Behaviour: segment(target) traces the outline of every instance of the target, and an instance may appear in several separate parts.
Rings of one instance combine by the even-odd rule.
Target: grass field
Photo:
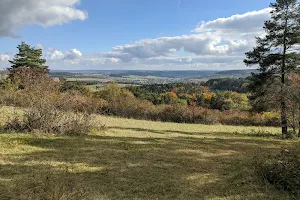
[[[104,131],[95,131],[88,135],[83,137],[53,136],[36,134],[31,135],[14,133],[0,134],[0,199],[20,198],[27,199],[37,193],[45,192],[53,196],[69,192],[70,183],[81,196],[66,197],[61,199],[83,199],[87,196],[91,199],[204,199],[218,200],[271,199],[277,200],[294,199],[287,193],[276,189],[260,180],[255,174],[252,164],[257,157],[264,157],[271,153],[277,153],[281,147],[289,147],[298,141],[283,141],[279,139],[279,128],[251,127],[213,126],[153,122],[138,120],[122,119],[100,116],[95,116],[96,121],[105,126]]]
[[[102,78],[93,77],[89,78],[85,78],[78,77],[74,78],[69,78],[66,80],[71,81],[100,81],[104,83],[109,82],[110,80]]]
[[[96,90],[100,88],[103,88],[108,85],[106,84],[102,83],[104,84],[89,85],[86,86],[88,87],[95,91]],[[134,84],[124,84],[118,83],[118,86],[122,88],[129,86],[138,86],[140,85]]]

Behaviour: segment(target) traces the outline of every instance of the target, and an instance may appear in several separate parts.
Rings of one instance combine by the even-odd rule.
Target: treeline
[[[91,90],[80,82],[63,82],[61,88],[61,92],[71,92],[77,91],[82,95],[96,99],[101,103],[97,105],[97,113],[102,114],[130,118],[172,122],[183,123],[222,124],[233,125],[264,126],[278,126],[280,123],[279,115],[275,112],[263,112],[265,113],[249,112],[250,105],[246,94],[240,94],[236,92],[226,91],[220,91],[214,92],[210,91],[208,87],[192,83],[187,84],[183,83],[155,85],[148,85],[139,87],[131,86],[123,89],[116,84],[110,84],[100,90],[96,91]],[[163,91],[165,93],[159,93]]]
[[[248,86],[250,82],[250,78],[237,78],[239,79],[231,78],[222,78],[218,79],[211,79],[201,85],[209,87],[212,90],[226,90],[241,93],[246,93],[250,92],[250,91]]]
[[[246,91],[247,84],[245,79],[214,79],[202,84],[190,83],[180,83],[162,84],[158,84],[139,86],[129,86],[125,89],[127,89],[134,94],[137,98],[150,101],[155,105],[166,104],[170,105],[175,104],[194,106],[211,109],[215,109],[223,111],[228,110],[236,110],[245,111],[250,109],[248,99],[246,94],[240,93],[235,92],[234,90],[242,90]],[[223,84],[228,84],[228,86],[223,86]],[[209,89],[213,87],[213,90]],[[228,90],[233,89],[230,91]]]
[[[224,111],[211,109],[194,105],[187,105],[175,102],[168,104],[162,104],[156,105],[149,101],[137,98],[127,89],[121,88],[116,84],[112,84],[94,93],[96,97],[103,100],[103,106],[101,109],[102,114],[131,118],[173,122],[182,123],[191,123],[214,124],[242,125],[255,126],[279,126],[279,118],[278,114],[270,112],[260,113],[254,113],[246,111],[234,110],[228,110]]]
[[[1,95],[0,102],[3,105],[8,105],[29,108],[34,115],[28,115],[30,120],[23,124],[18,122],[16,126],[13,122],[13,127],[33,127],[32,121],[40,123],[43,131],[61,130],[64,126],[57,120],[65,119],[68,115],[64,115],[63,112],[87,113],[93,113],[130,118],[181,123],[221,124],[234,125],[261,126],[279,126],[279,118],[278,114],[270,112],[262,113],[252,113],[247,111],[233,110],[215,110],[191,104],[191,105],[174,102],[170,104],[162,104],[156,105],[149,101],[140,99],[136,97],[127,89],[121,88],[116,84],[111,84],[96,92],[85,86],[79,83],[61,82],[56,82],[50,79],[45,82],[45,78],[43,75],[41,80],[35,76],[34,82],[26,80],[23,89],[17,89],[15,85],[6,80],[1,83]],[[66,123],[73,128],[77,124],[81,124],[75,128],[77,129],[88,126],[85,123],[87,119],[83,118],[79,121],[72,119]]]

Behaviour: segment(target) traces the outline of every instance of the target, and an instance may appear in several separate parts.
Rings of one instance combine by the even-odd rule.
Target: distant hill
[[[251,73],[257,73],[257,70],[248,69],[246,70],[232,70],[224,71],[202,70],[198,70],[190,71],[192,70],[180,71],[170,71],[140,70],[70,70],[62,71],[52,70],[51,73],[60,76],[65,75],[69,75],[73,73],[80,74],[104,74],[113,77],[139,76],[145,76],[143,77],[150,76],[156,77],[173,78],[224,78],[228,77],[233,78],[242,78],[247,77],[251,75]]]
[[[215,76],[225,77],[238,78],[242,78],[246,77],[251,76],[252,73],[256,73],[260,72],[256,69],[250,69],[246,70],[234,70],[222,71],[215,73]]]
[[[207,77],[212,75],[216,73],[217,71],[209,71],[204,70],[198,71],[164,71],[144,70],[79,70],[59,71],[53,70],[52,73],[58,73],[67,72],[71,73],[90,74],[104,74],[109,75],[113,77],[120,77],[133,75],[134,76],[153,76],[157,77],[176,78],[198,78]]]

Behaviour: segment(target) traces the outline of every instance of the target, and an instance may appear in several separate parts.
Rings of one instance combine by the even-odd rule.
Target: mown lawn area
[[[139,120],[123,119],[99,116],[95,116],[96,121],[106,126],[103,131],[95,131],[84,137],[54,136],[36,134],[0,133],[0,199],[35,199],[41,199],[40,193],[45,193],[49,196],[62,196],[62,199],[171,199],[209,199],[213,200],[238,199],[272,199],[276,200],[293,199],[288,193],[276,190],[273,186],[266,184],[255,174],[253,164],[256,159],[265,157],[271,153],[278,153],[282,147],[290,147],[298,141],[284,141],[279,139],[279,129],[264,127],[245,127],[197,125],[153,122]],[[78,193],[71,198],[65,196],[69,192]]]

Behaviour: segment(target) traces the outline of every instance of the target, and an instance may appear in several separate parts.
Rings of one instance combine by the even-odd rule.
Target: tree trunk
[[[298,138],[300,138],[300,119],[299,121],[298,124],[299,122],[298,134]]]
[[[282,135],[284,138],[288,138],[289,137],[288,134],[287,119],[287,114],[286,107],[285,98],[283,97],[281,101],[281,123],[282,131]]]
[[[282,135],[284,138],[288,138],[289,137],[288,133],[287,120],[287,110],[285,94],[285,80],[286,56],[287,46],[286,42],[287,32],[288,20],[287,16],[288,12],[288,5],[286,9],[285,20],[285,28],[283,38],[283,54],[281,70],[281,119]]]
[[[297,116],[295,115],[297,115],[296,111],[297,113],[296,109],[292,109],[291,113],[292,111],[292,120],[291,125],[293,129],[293,134],[296,135],[296,131],[297,123],[296,125]],[[293,107],[293,104],[292,105]]]
[[[300,105],[298,108],[298,136],[300,139]]]
[[[288,138],[289,137],[288,133],[287,120],[287,108],[286,104],[285,89],[285,62],[286,56],[285,54],[286,50],[286,46],[284,43],[284,47],[283,60],[281,72],[282,72],[281,79],[281,119],[282,135],[284,138]]]

